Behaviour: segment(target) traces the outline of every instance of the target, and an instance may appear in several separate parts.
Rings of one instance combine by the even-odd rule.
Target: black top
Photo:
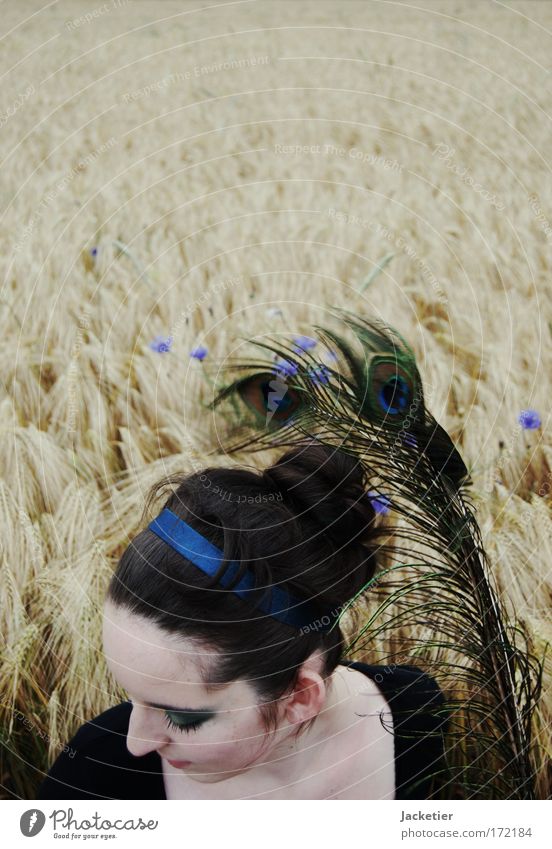
[[[80,728],[56,760],[39,788],[37,799],[116,799],[139,800],[166,799],[161,758],[155,751],[143,756],[132,756],[125,745],[132,705],[128,700],[107,710]],[[445,768],[443,735],[449,721],[435,713],[444,703],[444,696],[434,679],[415,666],[379,666],[344,660],[342,664],[358,669],[373,679],[387,700],[392,714],[394,739],[396,799],[428,799],[440,784],[431,775]],[[383,726],[391,730],[390,718],[381,717]]]

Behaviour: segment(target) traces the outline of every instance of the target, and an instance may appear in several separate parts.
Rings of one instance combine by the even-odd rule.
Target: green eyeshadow
[[[189,725],[193,725],[202,724],[216,715],[215,711],[178,711],[166,710],[165,713],[174,724],[180,727],[185,727]]]

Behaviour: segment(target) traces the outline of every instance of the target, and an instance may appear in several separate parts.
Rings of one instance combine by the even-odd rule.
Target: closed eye
[[[145,702],[147,706],[164,711],[166,724],[170,727],[183,731],[192,731],[196,730],[203,724],[216,715],[217,711],[207,708],[195,709],[171,709],[165,706]],[[134,706],[134,700],[128,696],[128,701]]]
[[[172,721],[170,717],[166,715],[165,719],[167,726],[183,732],[189,732],[197,730],[203,723],[201,722],[190,723],[186,725],[182,726],[178,725]]]
[[[215,714],[206,714],[175,712],[165,711],[165,720],[168,727],[176,729],[180,731],[187,732],[195,731],[208,720],[212,718]]]

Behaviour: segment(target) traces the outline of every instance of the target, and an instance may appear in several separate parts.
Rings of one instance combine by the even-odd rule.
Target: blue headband
[[[207,539],[169,509],[165,508],[147,527],[178,552],[208,575],[214,576],[218,570],[223,559],[223,553]],[[332,616],[321,616],[309,601],[301,600],[274,586],[270,589],[271,595],[269,602],[265,597],[258,606],[264,612],[278,620],[299,629],[308,627],[324,631],[328,630],[333,620]],[[248,591],[256,590],[251,573],[246,573],[231,591],[242,598],[247,598]],[[238,561],[230,561],[225,572],[220,579],[221,586],[227,586],[234,578],[239,567]],[[321,622],[321,618],[329,621],[325,623]]]

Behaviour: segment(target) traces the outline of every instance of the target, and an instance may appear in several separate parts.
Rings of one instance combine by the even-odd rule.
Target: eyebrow
[[[185,708],[177,707],[150,702],[143,700],[144,705],[166,711],[180,712],[185,713],[211,713],[216,712],[217,709],[213,707]],[[208,693],[215,693],[220,691],[229,687],[229,683],[216,683],[211,682],[203,684]]]

